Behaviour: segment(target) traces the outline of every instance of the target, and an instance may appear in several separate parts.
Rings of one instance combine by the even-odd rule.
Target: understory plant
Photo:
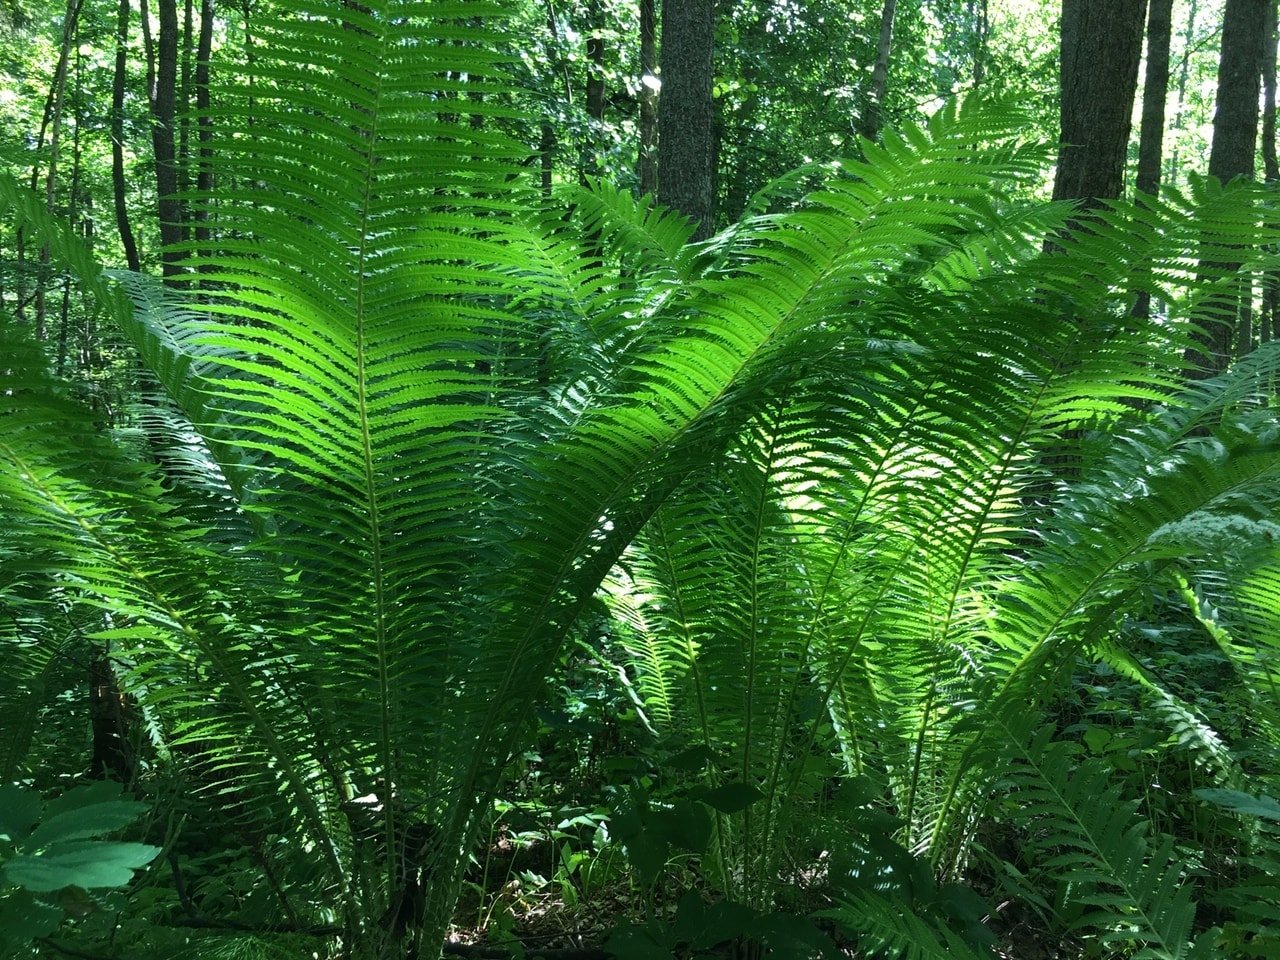
[[[249,74],[222,91],[209,163],[216,190],[193,200],[201,226],[174,283],[100,270],[18,185],[0,181],[0,208],[59,256],[135,351],[151,393],[131,429],[105,430],[16,319],[0,317],[0,600],[21,625],[61,616],[106,653],[142,721],[146,751],[263,848],[288,847],[289,882],[272,881],[296,922],[348,958],[430,955],[438,950],[506,770],[535,734],[535,710],[576,620],[602,594],[623,628],[647,721],[697,750],[688,801],[709,811],[704,871],[718,894],[764,917],[797,870],[804,817],[841,781],[860,785],[836,820],[848,827],[810,851],[845,906],[836,913],[871,948],[935,955],[986,948],[955,919],[973,912],[949,884],[969,863],[979,820],[1015,784],[1039,783],[1026,815],[1052,823],[1091,927],[1160,956],[1185,956],[1190,900],[1166,842],[1129,829],[1127,800],[1054,780],[1059,747],[1034,722],[1076,656],[1088,651],[1134,671],[1115,628],[1151,589],[1233,593],[1231,611],[1198,609],[1260,700],[1268,699],[1276,607],[1273,555],[1240,553],[1221,575],[1201,562],[1214,526],[1273,517],[1280,446],[1260,389],[1275,374],[1277,351],[1263,351],[1226,377],[1185,388],[1173,359],[1235,283],[1213,263],[1266,261],[1265,193],[1245,186],[1110,210],[1069,228],[1070,209],[1001,199],[1031,190],[1047,155],[1007,104],[955,104],[846,163],[802,203],[767,206],[701,245],[681,217],[603,185],[544,196],[528,172],[500,5],[384,0],[343,6],[292,0],[261,31]],[[25,678],[40,678],[49,651],[26,626],[7,639]],[[900,912],[901,878],[918,867],[941,883]],[[1168,306],[1157,322],[1129,315],[1142,291]],[[5,700],[40,710],[35,681],[5,690]],[[7,776],[28,777],[40,756],[12,756]]]

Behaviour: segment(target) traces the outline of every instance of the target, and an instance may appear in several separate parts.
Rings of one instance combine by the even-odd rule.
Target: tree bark
[[[127,69],[127,52],[130,5],[129,0],[119,0],[116,29],[116,51],[112,89],[111,140],[113,197],[116,223],[129,269],[136,272],[141,270],[139,254],[129,217],[126,200],[126,181],[124,167],[124,105]]]
[[[1151,0],[1147,30],[1147,62],[1143,85],[1142,111],[1135,187],[1139,197],[1158,195],[1161,177],[1165,119],[1169,74],[1173,0]],[[1151,311],[1151,295],[1143,290],[1138,296],[1133,312],[1134,317],[1148,319]]]
[[[1054,200],[1080,200],[1085,211],[1100,201],[1121,197],[1146,10],[1146,0],[1063,0],[1060,54],[1061,76],[1061,125],[1060,150],[1053,194]]]
[[[1179,71],[1177,106],[1172,127],[1173,131],[1182,131],[1185,127],[1187,86],[1188,87],[1190,59],[1198,10],[1197,0],[1190,0],[1181,61]],[[1169,162],[1167,181],[1172,182],[1176,180],[1180,169],[1180,150],[1176,139]]]
[[[885,0],[882,8],[876,61],[873,70],[871,95],[864,124],[864,134],[871,139],[875,139],[879,134],[882,121],[884,102],[887,92],[888,69],[892,46],[892,37],[896,8],[896,0]]]
[[[191,145],[192,105],[194,98],[193,88],[196,32],[195,23],[195,0],[184,0],[181,36],[180,77],[176,101],[178,105],[175,120],[178,140],[176,151],[180,191],[187,192],[194,181]]]
[[[640,0],[639,10],[640,20],[640,84],[638,168],[639,190],[641,195],[653,194],[657,188],[657,165],[656,148],[658,117],[657,98],[657,30],[655,0]]]
[[[989,31],[989,15],[988,0],[975,0],[970,0],[971,17],[974,22],[973,83],[975,88],[980,87],[985,78],[987,50]]]
[[[590,32],[587,41],[587,63],[586,104],[589,121],[581,173],[590,176],[598,176],[600,172],[599,159],[599,139],[604,119],[606,87],[605,78],[605,54],[603,34],[603,13],[600,0],[588,0],[587,11]]]
[[[1208,172],[1225,183],[1236,176],[1253,176],[1258,131],[1260,80],[1264,55],[1264,40],[1271,0],[1227,0],[1224,17],[1215,114]]]
[[[200,199],[200,206],[195,215],[195,236],[198,243],[204,248],[211,238],[206,207],[209,203],[214,186],[212,164],[212,130],[210,82],[210,66],[214,20],[214,0],[201,0],[200,28],[197,46],[195,70],[195,93],[197,113],[197,161],[198,165],[196,183]]]
[[[1161,178],[1164,131],[1170,67],[1170,54],[1173,0],[1151,0],[1147,32],[1147,61],[1144,81],[1136,185],[1137,193],[1155,196],[1158,192]]]
[[[126,696],[120,691],[108,651],[103,647],[94,644],[89,669],[89,707],[92,738],[92,750],[90,762],[90,775],[96,779],[111,778],[129,786],[136,772],[128,735],[129,723],[129,706]]]
[[[48,135],[49,154],[44,187],[46,209],[54,211],[66,84],[72,49],[76,47],[75,40],[78,35],[78,22],[83,0],[67,0],[64,17],[63,32],[55,74],[45,106],[43,121],[37,143],[43,147],[46,131]],[[50,248],[44,244],[39,253],[39,268],[35,283],[34,299],[35,319],[35,335],[38,340],[44,340],[46,335],[46,294],[45,285],[50,265]],[[38,177],[38,166],[33,166],[31,186],[34,190]]]
[[[1264,40],[1274,0],[1228,0],[1225,5],[1215,113],[1208,173],[1225,183],[1238,177],[1250,177],[1254,174],[1258,132],[1260,84],[1265,52]],[[1211,376],[1225,369],[1235,344],[1237,353],[1244,354],[1251,346],[1250,320],[1241,313],[1250,309],[1252,284],[1243,277],[1237,294],[1224,297],[1212,317],[1206,319],[1186,355],[1189,376],[1195,377]],[[1215,264],[1215,269],[1229,272],[1239,264]]]
[[[661,91],[659,103],[659,200],[692,220],[696,226],[694,240],[706,239],[713,231],[714,203],[714,113],[713,90],[714,0],[665,0],[662,6]]]
[[[1264,41],[1262,139],[1261,149],[1266,181],[1270,184],[1280,183],[1280,163],[1277,159],[1276,128],[1277,54],[1279,41],[1276,4],[1270,3],[1268,10],[1268,23]],[[1280,276],[1274,271],[1268,271],[1262,281],[1262,311],[1259,324],[1259,339],[1264,342],[1280,338]]]
[[[180,274],[178,245],[182,240],[182,219],[175,137],[175,124],[178,76],[179,24],[176,0],[157,0],[159,32],[156,42],[155,80],[151,102],[153,119],[152,134],[158,202],[157,207],[162,247],[162,275],[169,283]]]

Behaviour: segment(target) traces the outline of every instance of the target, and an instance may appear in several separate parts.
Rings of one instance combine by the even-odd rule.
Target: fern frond
[[[1018,820],[1035,827],[1033,848],[1043,864],[1068,883],[1067,901],[1095,909],[1073,922],[1076,928],[1096,927],[1102,943],[1124,942],[1140,945],[1134,957],[1181,958],[1188,954],[1195,907],[1180,856],[1171,838],[1150,837],[1145,820],[1137,815],[1136,802],[1123,799],[1105,761],[1082,760],[1072,754],[1069,744],[1051,742],[1051,730],[1041,729],[1027,739],[1024,731],[1000,718],[992,718],[1007,737],[1006,743],[1013,766],[1006,768],[1005,779],[1019,807]]]

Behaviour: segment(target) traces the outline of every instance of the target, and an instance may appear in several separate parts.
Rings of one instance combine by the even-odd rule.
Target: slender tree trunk
[[[46,208],[52,212],[55,208],[57,176],[66,88],[72,50],[77,48],[78,20],[82,5],[81,0],[67,0],[62,39],[54,78],[46,104],[46,111],[38,143],[42,145],[47,130],[49,150],[44,187]],[[35,334],[37,339],[44,340],[46,335],[46,293],[45,286],[50,264],[50,248],[46,245],[41,247],[34,294]],[[38,175],[38,168],[33,168],[33,187]]]
[[[694,240],[706,239],[714,230],[714,111],[713,92],[714,0],[665,0],[662,6],[661,95],[659,102],[659,200],[690,218],[696,225]]]
[[[196,27],[194,0],[183,0],[183,22],[181,34],[180,73],[175,121],[177,129],[176,165],[181,192],[189,191],[194,181],[191,142],[192,113]],[[186,239],[186,225],[184,217],[184,239]]]
[[[175,135],[175,125],[178,76],[179,26],[176,0],[158,0],[159,32],[156,43],[155,80],[151,102],[153,119],[152,134],[157,189],[159,225],[162,245],[162,274],[169,283],[181,273],[178,265],[181,254],[176,249],[183,239],[181,203],[178,196],[179,184]]]
[[[587,15],[590,32],[587,39],[587,64],[586,103],[588,118],[588,133],[583,146],[581,173],[585,176],[598,176],[600,172],[599,157],[599,140],[604,118],[606,89],[605,72],[605,54],[603,34],[603,13],[600,0],[587,0]]]
[[[896,0],[885,0],[882,8],[876,61],[873,70],[871,95],[864,123],[864,134],[871,139],[875,139],[879,134],[883,116],[884,103],[887,92],[889,62],[892,46],[892,37],[896,8]]]
[[[211,237],[208,221],[207,205],[212,202],[211,197],[214,187],[212,164],[212,130],[210,80],[210,66],[214,20],[214,0],[201,0],[200,27],[195,66],[195,91],[197,114],[197,189],[200,195],[199,207],[195,214],[195,236],[203,252]]]
[[[73,100],[73,116],[74,126],[72,140],[71,174],[68,197],[67,217],[74,225],[79,215],[82,165],[81,132],[83,125],[83,60],[77,47],[75,59],[75,86]],[[64,376],[68,358],[68,351],[71,287],[70,276],[63,276],[56,353],[56,371],[59,377]]]
[[[1172,0],[1151,0],[1147,30],[1147,63],[1143,86],[1142,110],[1136,178],[1136,191],[1139,197],[1157,195],[1160,185],[1166,105],[1168,91],[1170,46],[1172,23]],[[1149,318],[1151,310],[1150,294],[1145,291],[1139,294],[1133,310],[1133,316],[1143,319]]]
[[[552,72],[562,77],[565,102],[568,107],[573,105],[573,90],[568,71],[560,52],[558,20],[553,0],[546,0],[545,5],[548,36],[548,48]],[[542,189],[545,197],[549,198],[552,190],[555,157],[559,141],[554,124],[545,115],[541,124],[539,150]]]
[[[129,269],[136,272],[141,269],[139,254],[129,218],[126,200],[126,182],[124,166],[124,107],[127,67],[127,52],[130,5],[129,0],[119,0],[116,29],[116,51],[112,89],[111,140],[113,196],[116,223]]]
[[[603,130],[606,96],[605,67],[605,55],[603,33],[603,12],[600,0],[588,0],[587,13],[590,32],[587,41],[587,67],[586,102],[588,118],[587,135],[584,141],[580,167],[580,178],[598,177],[602,171],[599,159],[601,134]],[[602,267],[604,255],[599,231],[592,231],[585,239],[585,249],[590,252],[594,266]]]
[[[1237,177],[1250,177],[1254,174],[1258,132],[1260,84],[1265,52],[1264,40],[1274,0],[1227,0],[1225,8],[1215,114],[1208,173],[1225,183]],[[1249,311],[1252,285],[1243,277],[1237,295],[1224,297],[1214,316],[1207,320],[1187,353],[1186,360],[1191,377],[1210,376],[1225,369],[1234,344],[1241,355],[1251,347]],[[1215,268],[1230,271],[1237,264],[1215,264]]]
[[[108,652],[104,647],[94,645],[89,668],[89,706],[92,740],[90,775],[97,779],[111,778],[127,785],[132,782],[135,770],[128,734],[128,702],[120,690]]]
[[[1177,105],[1172,130],[1180,132],[1185,129],[1186,103],[1190,59],[1198,8],[1197,0],[1190,0],[1186,29],[1184,36],[1183,53],[1179,70]],[[1167,182],[1176,182],[1180,168],[1180,150],[1178,142],[1175,140],[1169,164]]]
[[[1064,0],[1062,9],[1061,62],[1061,125],[1060,150],[1053,194],[1054,200],[1081,200],[1084,210],[1103,200],[1121,197],[1145,18],[1147,0]]]
[[[640,20],[640,81],[638,173],[640,194],[645,195],[654,193],[657,188],[657,163],[656,146],[658,121],[657,92],[657,29],[655,0],[640,0],[639,10]]]
[[[550,199],[553,183],[554,159],[557,142],[554,126],[547,120],[543,120],[541,124],[539,148],[540,185],[545,199]]]
[[[1280,164],[1277,160],[1276,127],[1277,53],[1280,36],[1278,29],[1276,3],[1270,3],[1268,9],[1268,24],[1265,35],[1264,62],[1262,75],[1263,91],[1262,140],[1261,148],[1266,182],[1271,185],[1280,182]],[[1273,270],[1264,275],[1262,285],[1262,311],[1259,324],[1259,338],[1264,342],[1280,338],[1280,276]]]
[[[1143,87],[1142,109],[1136,182],[1136,191],[1141,194],[1156,195],[1159,189],[1162,166],[1163,143],[1169,75],[1173,0],[1151,0],[1147,32],[1147,61]]]
[[[989,33],[989,9],[988,0],[975,0],[970,0],[971,19],[974,23],[973,80],[975,88],[981,86],[985,78],[988,39]]]

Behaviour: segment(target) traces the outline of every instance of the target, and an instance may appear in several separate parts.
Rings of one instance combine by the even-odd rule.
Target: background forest
[[[1280,232],[1274,0],[145,0],[0,0],[0,957],[200,958],[657,960],[661,958],[1280,958]]]

